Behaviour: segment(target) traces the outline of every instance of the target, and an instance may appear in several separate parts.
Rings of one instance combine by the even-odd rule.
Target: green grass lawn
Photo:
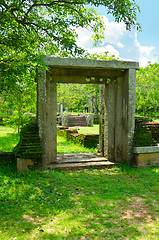
[[[15,147],[19,141],[19,136],[16,131],[12,128],[3,126],[0,126],[0,151],[10,152],[14,149],[12,148]]]
[[[20,240],[35,240],[54,239],[58,240],[75,239],[80,240],[101,239],[132,240],[130,239],[144,240],[159,239],[159,168],[138,169],[124,165],[102,170],[90,169],[78,171],[70,171],[66,172],[54,170],[32,171],[21,173],[16,172],[16,159],[10,156],[2,156],[0,153],[0,240],[11,240],[15,239]],[[10,136],[3,132],[1,127],[1,138]],[[58,142],[62,145],[64,145],[63,141],[58,138]],[[8,139],[5,145],[10,145]],[[70,151],[74,151],[75,147]]]
[[[152,121],[159,123],[159,118],[157,118]]]
[[[76,143],[75,145],[75,143],[71,141],[67,141],[64,137],[58,136],[57,137],[57,153],[63,154],[68,153],[86,153],[93,152],[91,153],[97,152],[97,148],[88,148]]]
[[[19,141],[19,135],[11,128],[3,126],[0,126],[0,151],[10,152],[14,149],[12,148],[15,147]],[[76,144],[70,141],[68,141],[64,138],[63,137],[57,136],[57,153],[62,153],[60,154],[69,153],[80,153],[93,152],[97,152],[97,148],[87,148],[80,145],[81,144]],[[83,131],[85,130],[83,129],[82,129]],[[84,131],[87,132],[87,130]],[[90,129],[92,129],[91,127]]]
[[[79,171],[72,171],[66,172],[54,170],[34,171],[23,173],[17,173],[16,168],[14,163],[9,163],[5,160],[0,162],[0,240],[7,240],[15,239],[19,240],[36,239],[41,240],[45,239],[49,240],[74,239],[105,239],[130,240],[134,239],[143,240],[153,240],[159,239],[159,196],[158,192],[159,186],[159,168],[140,169],[130,168],[123,165],[109,169],[99,170],[91,169]]]
[[[99,125],[98,124],[94,124],[93,127],[81,127],[77,128],[79,133],[81,134],[90,133],[95,134],[99,134]],[[75,127],[71,127],[69,128],[73,128]]]

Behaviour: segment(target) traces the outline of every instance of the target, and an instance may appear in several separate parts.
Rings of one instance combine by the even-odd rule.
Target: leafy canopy
[[[136,13],[139,9],[134,0],[42,0],[0,0],[0,80],[0,91],[5,90],[6,92],[10,88],[12,88],[17,81],[23,82],[24,78],[23,77],[25,73],[26,75],[29,68],[32,79],[35,68],[41,66],[43,55],[53,55],[74,57],[79,56],[83,53],[83,50],[77,46],[76,41],[77,36],[76,32],[76,28],[81,27],[85,27],[91,29],[93,33],[93,37],[96,43],[103,38],[103,31],[104,29],[102,19],[92,7],[102,6],[106,7],[107,13],[112,14],[117,22],[124,21],[128,30],[131,30],[132,26],[140,27],[136,20]]]
[[[136,109],[138,113],[149,116],[150,115],[154,114],[157,112],[159,112],[159,63],[156,63],[152,64],[150,62],[148,66],[144,68],[139,68],[141,69],[137,72],[136,99]]]

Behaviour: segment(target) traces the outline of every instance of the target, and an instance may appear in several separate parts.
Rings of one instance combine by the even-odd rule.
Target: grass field
[[[75,240],[107,239],[126,240],[159,240],[159,168],[139,169],[127,166],[123,164],[117,167],[102,170],[90,169],[78,171],[70,171],[66,172],[54,170],[32,171],[21,173],[16,172],[16,159],[0,155],[0,239],[3,240],[50,240],[54,239],[59,240]],[[1,138],[6,137],[6,146],[10,144],[11,129],[8,134],[4,133],[1,127]]]
[[[159,118],[157,118],[152,121],[159,123]]]
[[[58,240],[67,239],[77,239],[82,240],[99,239],[133,240],[131,239],[144,240],[155,240],[159,239],[159,196],[158,192],[159,186],[159,168],[141,169],[130,168],[123,165],[109,169],[99,170],[93,169],[66,172],[54,170],[34,171],[23,173],[16,173],[16,164],[1,160],[0,165],[0,239],[3,240],[24,240],[36,239],[41,240],[45,239],[50,240],[54,239]]]
[[[82,134],[86,133],[99,134],[99,125],[98,124],[94,124],[93,127],[81,127],[77,128],[79,133]],[[70,127],[73,128],[75,127]]]
[[[10,152],[14,149],[12,148],[15,147],[19,141],[19,135],[11,128],[3,126],[0,126],[0,151]],[[84,147],[79,144],[76,144],[72,142],[68,141],[64,138],[59,136],[57,136],[57,153],[62,153],[60,154],[69,153],[80,153],[93,152],[97,152],[97,148],[88,148]],[[94,131],[98,129],[97,128],[96,125],[94,128],[90,128],[90,129]],[[89,128],[83,128],[82,131],[83,131],[87,132]]]
[[[15,130],[9,127],[1,126],[0,127],[0,151],[10,152],[14,149],[12,148],[15,147],[19,141],[19,136]]]

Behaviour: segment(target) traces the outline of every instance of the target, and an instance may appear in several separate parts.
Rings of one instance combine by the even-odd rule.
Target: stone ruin
[[[130,164],[133,157],[133,140],[135,123],[134,119],[135,115],[136,70],[140,68],[138,62],[115,61],[117,60],[107,61],[84,59],[72,59],[49,57],[45,57],[44,61],[49,68],[49,71],[44,70],[38,74],[38,86],[37,117],[40,137],[42,145],[43,159],[43,168],[47,168],[51,162],[57,162],[57,101],[56,97],[57,93],[56,84],[59,83],[100,84],[100,120],[99,143],[99,149],[110,162],[112,160],[117,162],[124,161]],[[102,139],[102,131],[104,131],[104,139]]]

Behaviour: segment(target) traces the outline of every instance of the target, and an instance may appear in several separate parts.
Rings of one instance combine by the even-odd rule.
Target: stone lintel
[[[112,70],[102,69],[96,69],[86,68],[88,69],[82,68],[62,68],[52,67],[50,71],[52,76],[73,76],[82,76],[90,78],[93,77],[101,78],[112,77],[116,77],[123,76],[123,71],[125,70],[115,70],[115,68],[112,72]]]
[[[105,69],[131,69],[139,69],[139,64],[138,62],[124,61],[113,60],[109,61],[99,60],[90,59],[86,59],[74,58],[75,59],[69,58],[64,58],[50,57],[46,56],[43,60],[49,67],[74,68],[84,68]]]
[[[146,153],[157,153],[158,152],[159,154],[159,146],[148,146],[144,147],[136,147],[134,148],[134,152],[135,154]]]
[[[81,84],[106,84],[107,82],[108,77],[107,79],[107,77],[103,78],[98,77],[93,80],[91,78],[87,78],[87,76],[77,76],[71,75],[73,76],[54,76],[52,77],[52,81],[56,83],[66,83],[70,84],[68,83],[76,84],[74,83]],[[116,77],[109,77],[110,80],[113,81],[117,79]]]

